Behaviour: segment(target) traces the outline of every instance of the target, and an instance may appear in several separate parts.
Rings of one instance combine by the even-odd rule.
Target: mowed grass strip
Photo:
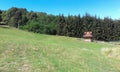
[[[16,29],[12,28],[7,29],[1,28],[0,29],[0,72],[120,72],[120,64],[119,60],[111,58],[109,58],[105,56],[101,53],[101,49],[104,48],[114,47],[116,46],[106,43],[87,43],[80,39],[61,36],[56,36],[40,34],[37,34]]]

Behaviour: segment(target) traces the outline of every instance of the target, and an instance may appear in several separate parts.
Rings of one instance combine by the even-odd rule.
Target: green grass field
[[[101,53],[101,49],[104,48],[113,48],[117,47],[117,46],[107,43],[94,43],[96,42],[90,43],[85,42],[81,39],[73,38],[61,36],[56,36],[40,34],[37,34],[16,29],[12,28],[4,29],[5,28],[0,28],[0,72],[120,72],[120,60],[112,58],[107,57]]]

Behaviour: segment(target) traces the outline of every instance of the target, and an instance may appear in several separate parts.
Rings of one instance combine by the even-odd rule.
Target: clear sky
[[[67,14],[74,15],[79,15],[77,14],[84,15],[86,12],[92,15],[96,15],[101,17],[102,18],[108,16],[106,17],[110,17],[114,19],[119,19],[120,17],[120,0],[0,0],[0,9],[2,10],[6,10],[12,7],[25,8],[29,11],[32,11],[30,10],[40,12],[45,12],[49,14],[59,15],[60,14],[69,15]]]

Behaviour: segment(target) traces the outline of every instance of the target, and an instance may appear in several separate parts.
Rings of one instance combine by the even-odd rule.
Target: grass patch
[[[12,28],[6,29],[0,28],[0,72],[120,72],[120,64],[119,60],[108,58],[102,54],[101,53],[101,49],[104,48],[114,47],[115,46],[107,43],[88,43],[78,39],[74,38],[67,37],[61,36],[54,36],[50,35],[38,34],[27,32]]]

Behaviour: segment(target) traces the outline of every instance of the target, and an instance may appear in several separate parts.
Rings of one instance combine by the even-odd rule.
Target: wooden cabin
[[[4,22],[0,22],[0,27],[4,28],[8,28],[9,26]]]
[[[88,32],[84,32],[83,39],[84,37],[84,41],[88,42],[92,42],[92,38],[93,36],[91,31],[86,31]]]

